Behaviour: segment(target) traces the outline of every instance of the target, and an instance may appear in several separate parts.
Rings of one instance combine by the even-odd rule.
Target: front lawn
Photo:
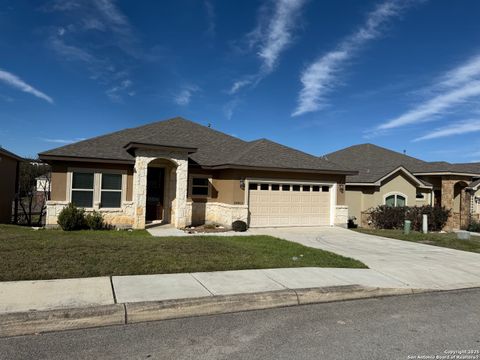
[[[0,281],[86,277],[120,275],[171,273],[289,267],[325,267],[366,268],[364,264],[356,260],[340,256],[330,252],[303,246],[299,244],[267,236],[235,236],[229,237],[201,236],[179,237],[152,237],[147,231],[84,231],[66,232],[59,230],[34,230],[30,228],[10,225],[0,225]]]
[[[470,240],[461,240],[457,238],[456,234],[452,233],[430,233],[424,234],[420,232],[412,232],[406,236],[402,230],[369,229],[359,228],[356,231],[367,234],[414,242],[431,245],[472,252],[480,253],[480,237],[472,236]]]

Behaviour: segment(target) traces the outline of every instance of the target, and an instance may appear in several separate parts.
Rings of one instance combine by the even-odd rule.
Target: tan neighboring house
[[[103,213],[107,222],[118,227],[144,228],[148,223],[170,223],[179,228],[192,224],[215,223],[229,227],[234,220],[244,220],[252,227],[279,226],[292,226],[347,225],[348,209],[345,205],[345,176],[357,173],[334,163],[265,139],[247,142],[182,118],[174,118],[89,139],[41,153],[40,158],[52,166],[50,199],[47,203],[46,226],[56,226],[59,213],[70,202],[89,211],[95,210]]]
[[[349,208],[349,217],[356,217],[356,222],[361,226],[367,226],[368,210],[381,205],[404,206],[439,205],[452,209],[452,215],[446,224],[446,229],[456,229],[466,226],[472,217],[478,220],[480,211],[480,163],[472,163],[428,162],[372,144],[359,144],[325,155],[323,158],[343,166],[357,170],[357,174],[347,176],[345,202]]]
[[[12,223],[12,216],[16,209],[13,204],[14,204],[15,196],[18,192],[19,178],[19,163],[24,160],[20,157],[0,147],[0,223]]]

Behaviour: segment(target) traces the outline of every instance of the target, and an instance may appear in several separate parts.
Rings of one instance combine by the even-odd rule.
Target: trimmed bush
[[[480,233],[480,222],[473,220],[472,220],[469,225],[467,229],[468,231],[472,232],[476,232]]]
[[[243,232],[247,230],[247,225],[244,221],[238,220],[237,220],[232,223],[232,230],[238,232]]]
[[[60,213],[57,221],[62,230],[67,231],[80,230],[85,228],[85,217],[84,213],[85,213],[84,209],[80,209],[71,203],[69,203]]]
[[[422,231],[423,214],[426,214],[428,218],[428,231],[439,231],[443,229],[447,221],[451,211],[443,207],[437,206],[403,207],[393,207],[382,205],[371,210],[369,218],[373,227],[379,229],[402,229],[404,225],[404,220],[410,220],[412,230],[417,231]]]
[[[101,230],[105,228],[105,224],[104,222],[103,215],[96,211],[91,212],[93,213],[88,213],[85,217],[85,223],[87,227],[91,230]]]

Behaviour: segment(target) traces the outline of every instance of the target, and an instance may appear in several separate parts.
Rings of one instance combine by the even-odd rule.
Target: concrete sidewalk
[[[79,279],[68,279],[33,281],[0,282],[0,313],[9,313],[95,306],[119,303],[128,303],[209,297],[222,295],[247,294],[290,289],[317,288],[336,286],[357,285],[381,288],[409,288],[406,284],[370,269],[351,269],[306,267],[308,268],[295,268],[248,270],[171,274],[120,276]]]

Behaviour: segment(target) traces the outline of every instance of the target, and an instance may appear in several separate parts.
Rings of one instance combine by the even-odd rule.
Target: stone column
[[[187,224],[186,214],[187,198],[188,174],[188,159],[176,159],[177,167],[175,172],[176,176],[176,186],[175,201],[174,205],[175,209],[174,215],[174,219],[173,219],[175,227],[180,228],[185,227]]]
[[[445,231],[451,231],[454,226],[454,218],[453,214],[454,208],[454,186],[457,180],[453,180],[447,177],[442,177],[441,202],[442,206],[448,209],[451,209],[451,213],[449,218],[445,226]]]
[[[133,194],[134,210],[134,214],[133,229],[145,229],[146,196],[147,175],[149,159],[145,157],[137,156],[135,162],[133,178]]]

